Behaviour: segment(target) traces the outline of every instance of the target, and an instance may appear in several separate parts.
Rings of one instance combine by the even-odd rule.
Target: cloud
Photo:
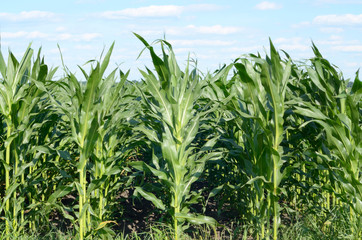
[[[163,35],[165,31],[161,30],[162,29],[156,30],[158,29],[152,30],[147,30],[141,29],[137,30],[133,29],[134,30],[130,30],[142,36],[159,36],[157,37],[163,36]],[[129,32],[128,30],[127,33]]]
[[[184,53],[189,53],[191,50],[191,48],[177,48],[179,47],[173,49],[173,50],[175,54]]]
[[[107,11],[100,14],[101,17],[109,19],[117,19],[132,18],[145,17],[143,18],[150,17],[169,17],[180,16],[183,10],[183,6],[168,5],[164,5],[162,6],[152,6],[136,8],[129,8],[118,11]]]
[[[117,11],[107,11],[99,13],[98,16],[107,19],[111,19],[115,20],[119,19],[136,18],[149,18],[180,17],[182,13],[186,12],[195,11],[214,11],[222,8],[218,5],[210,4],[195,4],[193,5],[184,6],[172,5],[153,5],[145,7],[133,8],[128,8]]]
[[[318,16],[313,19],[313,23],[315,24],[322,25],[341,25],[339,26],[348,25],[362,25],[362,14],[357,15],[351,14],[337,15],[333,14],[331,15],[324,15]]]
[[[262,46],[260,45],[252,45],[254,46],[237,47],[233,47],[225,49],[224,49],[225,51],[239,54],[240,55],[235,55],[236,57],[240,57],[241,54],[249,53],[253,52],[257,52],[263,50]]]
[[[201,26],[189,25],[185,28],[188,30],[194,31],[195,33],[206,34],[215,34],[226,35],[236,33],[241,31],[242,29],[238,27],[228,26],[217,25],[209,26]]]
[[[126,30],[122,31],[125,33],[129,33],[131,31],[141,35],[141,36],[156,37],[160,37],[165,34],[166,38],[169,36],[179,36],[202,35],[228,35],[238,33],[244,31],[244,29],[240,27],[232,26],[215,25],[209,26],[198,26],[194,25],[180,26],[170,26],[166,27],[160,26],[156,26],[145,28],[141,26],[129,25]]]
[[[49,36],[48,34],[37,31],[28,32],[24,31],[19,31],[17,32],[5,32],[1,33],[1,37],[5,39],[17,38],[26,38],[30,39],[41,38],[45,38]]]
[[[49,53],[55,54],[59,54],[59,49],[57,48],[53,48],[49,50]],[[68,49],[66,48],[61,47],[61,49],[62,55],[63,53],[68,51]]]
[[[184,7],[184,11],[214,11],[223,9],[224,7],[219,5],[213,4],[194,4],[192,5],[188,5]]]
[[[8,38],[17,38],[26,36],[27,32],[23,31],[20,31],[16,32],[3,32],[1,33],[1,37],[5,39]]]
[[[261,10],[273,10],[280,9],[282,6],[279,4],[277,4],[273,2],[264,1],[260,3],[255,6],[256,9]]]
[[[78,0],[74,3],[79,4],[91,4],[102,3],[105,1],[103,0]]]
[[[343,28],[333,27],[324,27],[319,29],[321,30],[320,31],[324,33],[340,33],[344,31],[344,29]]]
[[[346,62],[345,64],[347,67],[360,68],[362,67],[362,62]]]
[[[345,52],[362,52],[362,45],[338,45],[340,46],[336,46],[332,47],[332,49]]]
[[[322,45],[333,46],[332,49],[338,50],[341,46],[353,46],[360,45],[360,41],[358,40],[346,40],[343,36],[337,35],[331,35],[328,39],[318,40],[317,40],[314,42],[318,45]],[[337,48],[334,47],[338,46],[337,47]],[[340,48],[339,50],[341,50]]]
[[[311,25],[312,24],[308,21],[304,21],[296,24],[292,24],[291,27],[294,28],[307,27]]]
[[[362,0],[318,0],[314,3],[321,4],[362,4]]]
[[[66,27],[60,26],[56,28],[55,31],[60,32],[62,32],[66,30]]]
[[[236,41],[231,41],[213,40],[208,40],[195,39],[191,40],[169,40],[169,41],[172,45],[179,46],[228,46],[232,45],[236,43]]]
[[[0,47],[3,46],[10,46],[10,42],[5,41],[1,41],[0,43]]]
[[[64,33],[60,33],[62,34],[58,34],[51,40],[70,40],[78,42],[79,41],[86,41],[88,42],[94,40],[94,39],[102,37],[102,35],[98,33],[90,33],[78,34]]]
[[[100,38],[102,35],[98,33],[83,33],[85,34],[81,34],[77,36],[80,41],[90,41],[97,38]]]
[[[305,51],[310,49],[310,46],[308,45],[298,43],[294,43],[292,44],[283,44],[279,45],[279,48],[286,51],[292,51],[296,50],[301,51]]]
[[[58,17],[58,15],[52,12],[42,11],[22,11],[24,12],[16,13],[8,13],[4,12],[0,13],[0,19],[2,19],[8,21],[19,22],[23,21],[36,20],[56,20]]]
[[[94,46],[89,44],[84,45],[84,44],[80,45],[77,45],[73,46],[77,49],[84,50],[90,50],[94,49]]]
[[[242,28],[233,26],[224,26],[220,25],[206,26],[202,26],[188,25],[184,27],[168,27],[164,29],[164,32],[168,35],[174,35],[178,36],[182,35],[182,36],[186,35],[199,34],[204,34],[223,35],[227,35],[237,33],[243,30]]]
[[[87,41],[87,42],[97,38],[100,38],[102,35],[98,33],[86,33],[80,34],[62,33],[52,34],[44,33],[37,31],[28,32],[24,31],[20,31],[16,32],[5,32],[1,33],[1,37],[5,39],[25,38],[30,39],[36,39],[41,38],[49,40],[55,40],[57,41],[62,40],[83,41]]]
[[[295,42],[293,43],[297,42],[300,42],[301,40],[302,39],[298,37],[290,38],[286,38],[280,37],[282,38],[278,38],[272,41],[276,44],[286,43]]]
[[[305,41],[301,38],[296,37],[294,38],[278,38],[273,41],[277,46],[280,50],[281,49],[288,51],[292,51],[296,50],[301,51],[305,51],[311,48],[310,47],[307,43],[306,45]]]

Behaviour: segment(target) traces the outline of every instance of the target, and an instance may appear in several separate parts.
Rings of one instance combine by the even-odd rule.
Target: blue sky
[[[34,0],[30,1],[2,1],[0,12],[1,47],[5,56],[8,48],[17,56],[21,56],[31,41],[33,49],[37,49],[41,46],[46,63],[57,67],[61,62],[57,44],[61,47],[65,63],[71,70],[79,72],[76,65],[83,65],[87,60],[99,58],[104,47],[109,47],[114,40],[116,44],[111,60],[111,69],[119,65],[123,71],[131,69],[131,79],[140,79],[137,68],[142,68],[146,65],[151,67],[150,58],[145,54],[136,60],[143,47],[141,43],[131,32],[136,32],[150,42],[165,37],[172,44],[181,68],[185,64],[188,54],[197,59],[199,68],[203,71],[214,70],[223,63],[231,63],[233,59],[248,53],[263,53],[268,50],[269,36],[277,48],[285,50],[294,60],[312,58],[311,41],[315,43],[325,57],[340,68],[346,78],[353,78],[357,69],[362,67],[362,0],[310,0],[278,1],[245,1],[235,0],[223,1],[209,0],[179,1],[145,0],[124,1],[108,0],[75,0],[49,1]]]

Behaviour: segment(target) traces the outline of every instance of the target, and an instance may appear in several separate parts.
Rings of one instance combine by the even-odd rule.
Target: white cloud
[[[109,19],[122,19],[127,18],[148,17],[169,17],[180,16],[184,8],[185,7],[173,5],[168,5],[158,6],[152,5],[152,6],[136,8],[128,8],[118,11],[107,11],[100,14],[100,16]]]
[[[319,29],[321,30],[320,31],[324,33],[340,33],[344,31],[344,29],[343,28],[333,27],[324,27]]]
[[[173,50],[175,54],[182,53],[188,53],[194,51],[193,49],[189,48],[174,48]]]
[[[260,3],[255,6],[256,9],[261,10],[273,10],[280,9],[282,6],[279,4],[277,4],[273,2],[264,1]]]
[[[99,13],[98,16],[108,19],[113,19],[115,20],[120,19],[135,18],[170,17],[180,17],[183,12],[196,11],[212,11],[220,9],[221,7],[217,5],[211,4],[196,4],[194,5],[183,6],[175,5],[153,5],[145,7],[133,8],[128,8],[117,11],[107,11]]]
[[[32,31],[34,32],[29,32],[26,37],[29,38],[45,38],[49,36],[47,33],[43,33],[38,31]]]
[[[274,40],[272,40],[275,44],[288,43],[292,43],[290,42],[296,43],[301,41],[302,39],[298,37],[293,37],[295,38],[278,38]]]
[[[169,41],[172,45],[179,46],[228,46],[232,45],[236,43],[235,41],[231,41],[213,40],[208,40],[195,39],[191,40],[169,40]]]
[[[61,33],[63,34],[58,34],[54,40],[58,39],[59,40],[68,40],[72,38],[73,36],[72,34],[68,33]]]
[[[58,48],[53,48],[49,50],[49,53],[55,54],[59,54],[60,53]],[[61,50],[62,54],[65,52],[69,51],[68,50],[67,48],[62,48],[61,46]]]
[[[94,46],[89,44],[84,45],[84,44],[80,45],[77,45],[73,46],[77,49],[84,50],[90,50],[94,49]]]
[[[332,49],[345,52],[362,52],[362,45],[342,45],[338,46],[334,46]]]
[[[19,31],[17,32],[5,32],[1,33],[1,37],[5,39],[8,38],[26,38],[30,39],[39,38],[45,38],[49,36],[48,34],[37,31],[28,32],[24,31]]]
[[[356,68],[357,66],[357,68],[362,66],[362,62],[347,62],[344,64],[348,67],[351,67]]]
[[[321,4],[362,4],[362,0],[318,0],[314,3]]]
[[[283,44],[279,45],[279,48],[283,50],[290,51],[298,50],[299,51],[305,51],[311,48],[309,47],[311,46],[307,45],[298,43],[295,43],[291,44]]]
[[[310,26],[311,23],[308,21],[304,21],[296,24],[292,24],[291,27],[293,28],[297,28]]]
[[[102,35],[98,33],[90,33],[78,34],[64,33],[60,33],[62,34],[58,34],[51,40],[65,40],[80,41],[90,41],[97,38],[100,38]]]
[[[10,44],[10,42],[5,41],[1,41],[0,44],[0,46],[9,46]]]
[[[74,3],[79,4],[91,4],[100,3],[104,2],[104,0],[78,0]]]
[[[256,52],[263,50],[262,46],[260,45],[261,46],[253,45],[255,46],[238,47],[233,47],[225,49],[224,49],[225,51],[239,54],[240,55],[235,55],[236,57],[240,57],[241,54]]]
[[[241,28],[230,26],[215,25],[211,26],[202,26],[189,25],[185,28],[188,30],[191,30],[197,33],[206,34],[217,34],[224,35],[236,33],[241,31]]]
[[[82,41],[90,41],[97,38],[100,38],[102,35],[98,33],[92,33],[74,34],[68,33],[50,34],[37,31],[28,32],[24,31],[19,31],[17,32],[5,32],[1,33],[1,37],[4,39],[14,39],[19,38],[36,39],[41,38],[49,40],[61,41],[63,40]]]
[[[343,40],[343,37],[339,35],[331,35],[330,38],[332,40]]]
[[[328,46],[341,44],[344,42],[341,40],[336,40],[328,39],[326,40],[315,40],[314,42],[317,46],[320,45],[328,45]]]
[[[206,34],[221,35],[225,35],[237,33],[243,30],[242,28],[233,26],[224,26],[220,25],[206,26],[202,26],[188,25],[185,27],[169,27],[165,28],[164,32],[168,35],[174,35],[178,36],[182,35],[182,36],[186,35],[195,34]]]
[[[288,51],[292,51],[296,50],[301,51],[305,51],[309,49],[310,49],[310,47],[303,39],[298,37],[293,37],[295,38],[278,38],[273,41],[275,45],[276,44],[278,45],[276,46],[280,49]]]
[[[324,15],[318,16],[313,19],[313,23],[315,24],[324,25],[362,25],[362,14],[357,15],[351,14],[337,15],[334,14],[330,15]]]
[[[147,36],[157,36],[159,37],[163,35],[164,33],[164,31],[160,30],[146,30],[142,29],[138,30],[133,29],[133,33],[134,32],[144,37]],[[129,32],[128,30],[127,33]]]
[[[351,46],[360,45],[360,41],[356,40],[347,40],[343,38],[345,37],[338,35],[331,35],[328,39],[318,40],[317,40],[314,42],[318,45],[320,45],[335,46],[331,48],[337,47],[336,46],[336,45],[343,46]]]
[[[224,8],[224,7],[219,5],[213,4],[195,4],[191,5],[188,5],[184,7],[184,11],[214,11],[219,10]]]
[[[80,41],[90,41],[97,38],[100,38],[102,35],[98,33],[84,33],[86,34],[81,34],[77,36]]]
[[[160,37],[165,34],[166,38],[169,36],[179,36],[202,35],[206,35],[210,34],[215,35],[228,35],[238,33],[243,31],[244,29],[240,27],[232,26],[224,26],[220,25],[204,26],[189,25],[180,27],[178,26],[167,26],[169,27],[158,26],[150,27],[146,28],[138,26],[133,25],[129,25],[124,32],[126,34],[132,31],[143,36]]]
[[[63,32],[67,29],[65,27],[61,26],[58,27],[54,30],[57,32]]]
[[[1,37],[5,39],[8,38],[16,38],[23,37],[28,33],[24,31],[19,31],[17,32],[3,32],[1,33]]]
[[[41,11],[22,11],[24,12],[16,13],[8,13],[4,12],[0,13],[0,19],[2,19],[8,21],[12,21],[16,22],[34,20],[56,20],[58,16],[54,13],[53,12]]]

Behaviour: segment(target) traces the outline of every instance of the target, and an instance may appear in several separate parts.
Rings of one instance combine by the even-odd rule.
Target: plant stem
[[[15,207],[15,205],[17,201],[17,195],[16,191],[14,191],[13,196],[13,203],[14,201],[13,210],[13,230],[15,234],[16,234],[18,222],[17,221],[17,207]],[[18,156],[16,152],[16,149],[13,149],[14,151],[15,160],[14,165],[14,171],[13,173],[14,183],[17,183],[18,181],[16,177],[18,173],[18,167],[19,161]]]
[[[273,202],[273,240],[277,240],[278,222],[278,207],[277,209],[278,202],[277,195],[278,181],[277,177],[279,173],[278,164],[280,160],[280,156],[276,157],[278,156],[273,155],[273,170],[274,174],[273,175],[273,194],[272,198]],[[278,132],[279,124],[278,114],[274,107],[274,126],[275,130],[274,143],[273,147],[276,152],[278,151],[279,143],[279,130]]]
[[[81,167],[79,174],[79,183],[83,191],[79,192],[79,228],[80,240],[82,240],[84,239],[85,227],[85,219],[86,214],[82,214],[83,208],[86,201],[85,192],[86,191],[85,186],[85,163],[84,166]],[[80,157],[81,159],[83,158],[83,154],[82,153]]]
[[[9,144],[6,148],[6,162],[7,166],[5,169],[5,192],[9,189],[10,185],[10,176],[8,167],[10,166],[10,149],[11,151],[10,145],[12,144]],[[9,239],[10,229],[9,222],[10,221],[6,220],[6,239]],[[9,124],[7,124],[7,138],[8,140],[11,134],[11,125]],[[9,199],[7,199],[5,204],[5,208],[7,214],[8,213],[10,209]]]
[[[175,193],[175,203],[176,205],[175,210],[174,223],[175,239],[176,240],[178,240],[178,222],[176,216],[177,213],[179,213],[179,207],[177,203],[177,193]]]
[[[22,203],[21,217],[20,221],[22,222],[20,222],[21,224],[19,225],[23,226],[23,224],[25,220],[24,213],[25,215],[25,205],[23,201]],[[21,185],[24,186],[25,186],[25,180],[24,171],[21,175]],[[25,233],[23,232],[24,230],[24,228],[22,227],[22,233]]]

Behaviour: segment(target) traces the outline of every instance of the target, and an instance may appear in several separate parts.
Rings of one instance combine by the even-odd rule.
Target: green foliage
[[[39,51],[34,57],[30,45],[19,62],[10,51],[6,62],[0,51],[0,162],[0,219],[1,239],[142,239],[216,239],[278,239],[358,239],[362,237],[362,154],[361,105],[362,87],[358,70],[353,82],[346,81],[337,68],[324,58],[313,43],[314,57],[307,62],[295,63],[286,52],[284,60],[270,40],[270,53],[265,56],[250,54],[203,76],[189,58],[184,71],[180,70],[171,44],[164,40],[156,41],[157,46],[149,44],[144,38],[135,34],[150,54],[154,69],[139,70],[143,79],[139,82],[127,82],[129,72],[124,73],[118,69],[107,71],[113,49],[113,43],[102,59],[88,61],[89,73],[80,67],[82,80],[68,70],[63,62],[64,75],[57,80],[54,75],[58,68],[49,69]],[[129,205],[148,202],[152,205],[149,215],[136,217],[146,219],[148,230],[128,234],[122,232],[130,219],[124,218],[122,214],[134,211]],[[159,46],[161,55],[154,49]]]
[[[166,188],[169,198],[166,204],[155,195],[137,186],[136,192],[153,202],[159,209],[169,212],[173,219],[175,235],[175,240],[186,229],[183,225],[184,221],[194,224],[206,224],[215,225],[216,221],[212,218],[188,212],[189,206],[197,201],[201,196],[190,192],[191,186],[203,172],[206,162],[219,157],[219,153],[210,151],[217,140],[213,136],[201,146],[194,145],[195,139],[203,123],[202,118],[206,111],[201,108],[197,109],[197,101],[205,84],[200,79],[195,69],[189,73],[189,64],[187,64],[185,72],[180,71],[170,44],[165,41],[161,41],[163,60],[156,55],[152,47],[140,36],[136,35],[150,51],[154,66],[157,72],[157,77],[149,70],[141,72],[144,78],[144,93],[140,89],[143,105],[141,115],[144,119],[143,124],[136,129],[145,134],[151,142],[153,149],[152,166],[144,162],[133,162],[132,165],[137,169],[154,174]],[[165,51],[165,46],[169,50],[167,55]]]

